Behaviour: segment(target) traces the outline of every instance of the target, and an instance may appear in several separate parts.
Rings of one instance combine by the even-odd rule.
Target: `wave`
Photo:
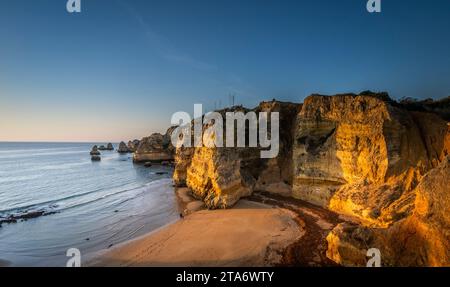
[[[33,174],[35,175],[18,176],[12,177],[8,177],[0,178],[0,184],[4,184],[13,182],[22,181],[31,180],[39,178],[43,176],[42,174]]]
[[[15,158],[13,159],[22,158],[36,157],[43,156],[64,155],[73,154],[80,154],[84,153],[89,154],[89,151],[57,151],[55,152],[33,153],[27,154],[29,153],[23,154],[9,154],[6,156],[0,156],[0,159],[6,159]]]
[[[42,211],[55,212],[59,212],[93,203],[116,195],[133,191],[137,191],[142,190],[142,193],[146,191],[148,187],[158,184],[162,185],[171,180],[166,178],[166,179],[155,180],[146,184],[131,188],[121,189],[115,191],[107,192],[112,189],[118,189],[120,187],[111,188],[107,190],[103,189],[98,189],[86,192],[60,198],[17,207],[1,210],[0,211],[0,216],[7,217],[11,215],[22,214],[25,212]],[[75,199],[85,197],[95,193],[99,193],[99,196],[82,201],[74,202],[71,204],[66,202]],[[123,200],[127,202],[128,198],[125,198]],[[104,194],[101,194],[102,191],[108,193]]]
[[[65,147],[63,148],[51,148],[33,149],[18,149],[4,150],[0,150],[0,154],[4,154],[19,153],[34,153],[44,151],[61,150],[65,150],[79,148],[77,147]]]
[[[85,161],[81,162],[73,163],[68,163],[53,165],[49,165],[41,167],[34,168],[33,170],[59,170],[68,169],[81,166],[90,164],[92,162],[90,161]]]

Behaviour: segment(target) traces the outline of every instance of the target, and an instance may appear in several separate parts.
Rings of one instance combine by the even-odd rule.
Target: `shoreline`
[[[205,210],[195,211],[176,221],[139,237],[122,243],[110,249],[101,251],[95,254],[86,261],[86,266],[156,266],[160,267],[165,266],[181,267],[190,266],[227,266],[231,267],[244,266],[275,266],[280,264],[288,247],[304,236],[305,232],[295,213],[286,209],[262,203],[242,199],[235,207],[225,210]]]
[[[148,233],[92,255],[86,262],[86,266],[105,267],[207,267],[221,266],[232,267],[302,266],[306,267],[323,266],[340,266],[326,257],[327,244],[326,236],[337,224],[351,220],[324,209],[303,201],[264,192],[258,192],[247,198],[240,200],[232,209],[208,210],[196,207],[195,211],[185,207],[199,202],[190,196],[187,188],[177,188],[176,192],[183,217]]]

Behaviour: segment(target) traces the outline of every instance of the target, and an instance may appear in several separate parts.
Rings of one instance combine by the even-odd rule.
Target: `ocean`
[[[122,155],[114,151],[101,151],[103,159],[99,162],[91,162],[89,152],[94,143],[0,143],[0,220],[13,216],[28,214],[38,211],[48,215],[8,224],[4,222],[0,228],[0,265],[21,266],[65,266],[68,259],[66,253],[69,248],[80,249],[82,262],[97,252],[152,231],[177,219],[179,212],[171,181],[172,168],[163,166],[144,167],[133,163],[131,154]]]

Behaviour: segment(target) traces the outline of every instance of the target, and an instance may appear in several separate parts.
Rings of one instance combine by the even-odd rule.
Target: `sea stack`
[[[123,142],[120,142],[119,146],[117,151],[122,154],[129,153],[129,150],[126,144],[124,143],[126,142],[121,141]]]
[[[101,157],[98,155],[92,155],[91,158],[92,161],[101,161]]]
[[[94,145],[92,148],[92,149],[90,153],[91,156],[100,156],[100,153],[98,149],[97,145]]]
[[[110,151],[114,150],[114,148],[112,144],[110,143],[108,143],[106,149]]]

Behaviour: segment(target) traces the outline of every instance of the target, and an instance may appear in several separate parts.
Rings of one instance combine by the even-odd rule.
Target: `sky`
[[[312,0],[308,1],[262,0],[179,0],[81,0],[82,12],[70,14],[66,10],[66,0],[0,0],[0,141],[60,141],[115,142],[147,136],[154,132],[163,132],[169,127],[172,114],[177,111],[193,112],[193,104],[200,103],[208,110],[229,105],[229,94],[235,94],[235,103],[254,108],[260,101],[274,99],[299,102],[312,93],[331,94],[368,90],[389,92],[391,97],[440,98],[450,96],[450,0],[382,0],[382,13],[367,13],[365,0]]]

